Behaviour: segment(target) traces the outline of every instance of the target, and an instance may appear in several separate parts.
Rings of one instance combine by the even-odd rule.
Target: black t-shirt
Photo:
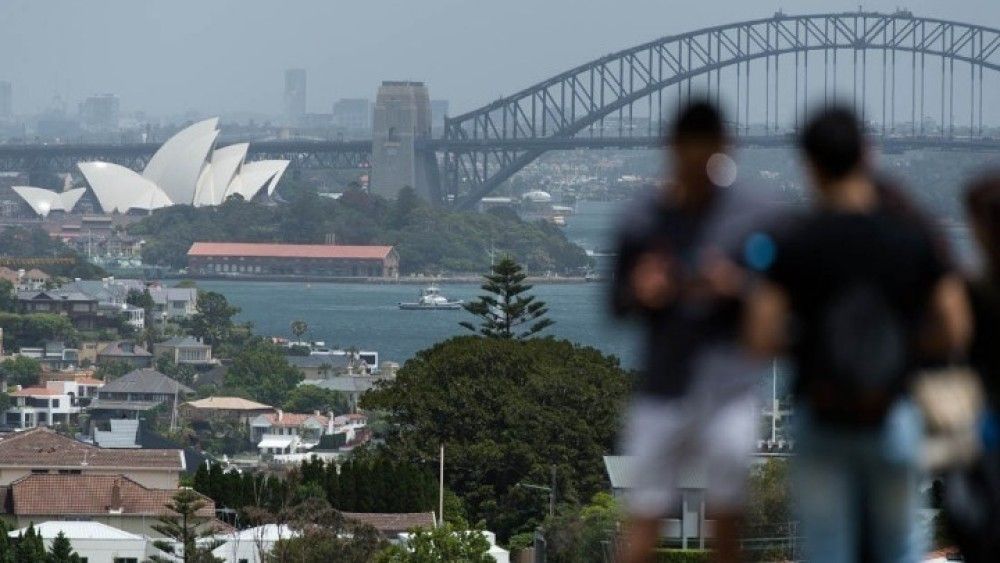
[[[636,304],[632,295],[631,272],[640,256],[651,252],[663,254],[671,261],[674,284],[683,285],[697,277],[703,253],[710,248],[738,261],[747,234],[762,223],[771,210],[747,190],[735,188],[717,188],[709,203],[697,210],[683,209],[671,204],[659,192],[639,198],[625,214],[618,232],[617,260],[612,290],[612,305],[616,315],[640,317],[646,327],[644,369],[637,390],[641,393],[667,398],[683,395],[692,377],[691,366],[693,359],[708,346],[721,343],[734,343],[739,339],[742,308],[740,300],[683,296],[662,310],[646,310]]]
[[[776,236],[774,262],[766,272],[768,278],[783,288],[789,298],[792,315],[792,339],[791,356],[797,370],[796,391],[818,411],[816,403],[859,399],[860,393],[838,393],[841,386],[856,377],[862,382],[851,381],[856,387],[866,389],[865,374],[846,374],[835,366],[845,365],[841,358],[853,355],[860,371],[884,369],[870,385],[877,386],[888,380],[891,393],[898,394],[904,390],[908,377],[921,359],[918,344],[928,311],[933,290],[946,271],[946,266],[932,241],[931,233],[918,221],[897,213],[874,212],[869,214],[816,211],[804,217]],[[830,407],[849,416],[859,408],[841,404]],[[856,305],[855,311],[843,315],[844,303]]]

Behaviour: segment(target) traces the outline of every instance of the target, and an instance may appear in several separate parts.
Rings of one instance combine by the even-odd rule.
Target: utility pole
[[[440,448],[439,471],[439,506],[438,525],[441,526],[444,524],[444,460],[444,451],[445,449],[442,441]]]

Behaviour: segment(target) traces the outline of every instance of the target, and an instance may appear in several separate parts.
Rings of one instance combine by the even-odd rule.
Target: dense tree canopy
[[[0,328],[3,328],[3,346],[5,351],[14,351],[23,346],[41,346],[47,341],[62,341],[69,345],[77,343],[78,335],[71,322],[67,316],[43,313],[27,314],[4,313],[0,312]]]
[[[226,375],[225,384],[229,387],[241,388],[247,391],[254,400],[270,405],[278,406],[284,404],[288,395],[303,378],[303,373],[289,364],[280,347],[262,338],[257,337],[250,341],[234,359]]]
[[[443,561],[469,563],[492,563],[496,560],[488,552],[490,545],[480,530],[457,530],[448,524],[428,530],[420,529],[414,531],[405,546],[397,545],[388,547],[373,560],[377,563],[437,563]]]
[[[16,356],[0,361],[0,372],[10,386],[20,385],[26,387],[38,384],[41,371],[41,365],[38,360],[24,356]]]
[[[191,335],[203,339],[206,344],[217,346],[228,339],[232,332],[234,325],[233,319],[241,310],[237,307],[230,305],[225,296],[218,292],[206,291],[199,291],[197,295],[196,313],[182,323]]]
[[[159,210],[131,226],[129,231],[143,236],[147,242],[142,251],[145,262],[180,268],[186,266],[186,253],[194,241],[221,241],[322,243],[330,233],[342,244],[392,244],[399,250],[402,273],[480,272],[489,268],[491,250],[511,254],[532,273],[576,271],[590,263],[582,248],[568,241],[560,229],[550,224],[524,222],[511,212],[475,213],[436,208],[420,201],[413,191],[404,189],[394,203],[351,188],[338,200],[321,197],[307,190],[295,191],[286,205],[268,206],[234,197],[215,207],[174,206]]]
[[[391,427],[397,429],[386,437],[386,446],[395,458],[423,462],[436,459],[440,443],[446,444],[446,484],[465,500],[471,522],[482,520],[502,537],[532,529],[546,509],[546,501],[535,491],[515,485],[519,483],[549,483],[551,466],[556,466],[559,499],[586,499],[605,486],[602,456],[610,450],[628,388],[628,374],[621,369],[617,360],[594,349],[550,338],[523,340],[464,337],[447,340],[419,353],[402,367],[396,378],[362,397],[362,408],[383,410]]]
[[[347,412],[348,406],[347,398],[344,393],[312,385],[304,384],[296,387],[289,393],[283,405],[283,409],[290,412],[304,413],[318,411],[325,413],[330,412],[337,414],[343,414]]]

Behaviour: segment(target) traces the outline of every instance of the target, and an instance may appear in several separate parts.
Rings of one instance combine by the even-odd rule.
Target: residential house
[[[704,468],[689,467],[677,474],[671,488],[676,492],[674,505],[670,507],[664,515],[660,529],[663,538],[680,545],[683,550],[692,547],[704,548],[706,539],[713,537],[714,522],[708,519],[706,514],[705,493],[708,485]],[[634,457],[608,455],[603,458],[605,467],[614,496],[620,498],[627,496],[633,488],[636,466]]]
[[[292,366],[300,370],[303,374],[306,380],[324,379],[348,373],[350,369],[351,363],[347,355],[314,354],[302,356],[290,355],[286,356],[287,362]]]
[[[146,321],[161,325],[167,322],[178,322],[193,315],[197,312],[197,288],[169,288],[153,286],[149,288],[154,304],[152,314],[153,318]]]
[[[51,520],[71,520],[95,522],[113,527],[133,534],[164,537],[151,526],[158,524],[157,518],[171,513],[167,506],[179,489],[175,487],[161,488],[149,487],[123,475],[51,474],[31,474],[16,480],[6,487],[5,515],[18,527],[26,526],[30,523]],[[196,512],[197,516],[211,520],[206,524],[222,531],[231,529],[215,519],[215,507],[212,499],[202,496],[203,507]],[[122,452],[131,450],[116,450]]]
[[[34,291],[46,288],[52,282],[52,277],[45,272],[36,268],[32,268],[26,272],[22,270],[18,270],[19,280],[18,285],[19,289],[29,290]]]
[[[27,475],[123,475],[145,487],[157,489],[177,489],[180,473],[186,469],[181,449],[109,449],[87,444],[59,434],[49,428],[39,427],[0,437],[0,486],[5,486]]]
[[[46,313],[67,316],[75,328],[85,330],[91,330],[98,327],[98,313],[97,300],[90,296],[79,292],[56,290],[32,290],[28,291],[19,291],[17,295],[17,311],[22,314]]]
[[[146,536],[132,533],[104,524],[92,521],[79,521],[53,520],[33,524],[35,532],[42,537],[46,551],[50,551],[53,540],[60,534],[68,539],[74,551],[85,563],[136,563],[149,560],[152,555],[165,555],[155,547],[152,540]],[[25,535],[27,527],[9,532],[9,538],[14,539]]]
[[[322,437],[333,432],[333,418],[316,412],[311,414],[287,413],[279,409],[273,413],[260,414],[251,420],[251,440],[256,443],[261,454],[266,455],[274,455],[294,453],[310,449],[318,445]]]
[[[100,364],[111,362],[117,362],[124,363],[135,369],[148,368],[152,366],[154,362],[154,356],[143,347],[131,341],[126,341],[122,340],[109,343],[97,353],[97,363]]]
[[[93,400],[88,410],[94,420],[105,420],[115,418],[137,418],[139,413],[147,411],[165,402],[178,405],[195,392],[192,389],[153,369],[144,368],[132,371],[107,383],[99,390],[97,399]]]
[[[40,363],[43,370],[54,371],[73,369],[80,364],[79,349],[66,347],[65,342],[53,341],[47,341],[40,347],[21,347],[19,351],[19,355],[29,357],[36,360]]]
[[[12,403],[5,413],[5,424],[13,428],[22,429],[63,424],[75,424],[84,408],[96,394],[97,390],[103,385],[104,381],[88,378],[82,378],[77,380],[67,381],[48,381],[42,386],[21,388],[9,393]]]
[[[237,397],[210,397],[187,402],[181,405],[179,409],[181,414],[188,420],[210,422],[216,420],[227,420],[249,425],[250,421],[259,415],[275,413],[275,408],[268,405]]]
[[[213,359],[211,346],[203,343],[202,340],[189,336],[175,336],[165,341],[154,344],[154,357],[159,358],[166,355],[176,364],[197,367],[210,367],[215,365],[219,362]]]
[[[139,280],[117,280],[112,277],[97,280],[82,280],[78,279],[63,285],[61,289],[68,291],[74,291],[91,296],[98,300],[98,308],[105,316],[124,315],[127,323],[136,330],[142,330],[145,326],[145,310],[127,303],[127,298],[130,291],[141,291],[145,289],[145,285]]]
[[[283,539],[289,539],[300,536],[301,532],[292,529],[288,526],[283,524],[268,524],[236,531],[226,534],[216,535],[215,540],[224,542],[212,551],[212,555],[228,563],[261,563],[270,559],[262,559],[262,554],[269,554],[276,543]]]

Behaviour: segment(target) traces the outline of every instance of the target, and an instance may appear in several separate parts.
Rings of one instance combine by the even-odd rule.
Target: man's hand
[[[658,253],[648,252],[638,258],[632,270],[630,281],[632,293],[637,304],[644,308],[651,309],[659,309],[668,305],[675,297],[678,289],[675,282],[671,278],[671,261],[665,256]]]

